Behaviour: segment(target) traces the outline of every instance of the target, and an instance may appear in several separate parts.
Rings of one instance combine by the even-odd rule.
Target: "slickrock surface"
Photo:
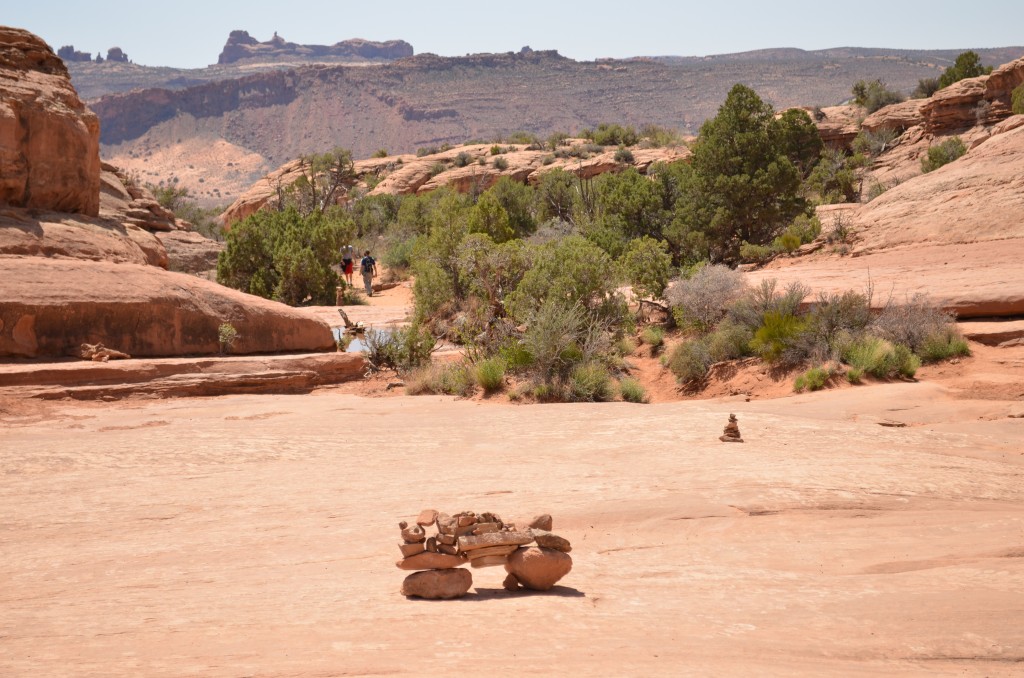
[[[410,597],[417,597],[429,599],[449,599],[462,597],[467,593],[472,585],[472,576],[469,570],[461,568],[441,570],[429,570],[415,573],[407,577],[402,584],[401,594]]]
[[[366,399],[323,391],[301,396],[231,396],[212,399],[40,404],[0,399],[0,515],[0,676],[203,676],[416,675],[494,665],[494,657],[514,657],[517,674],[550,675],[552,656],[566,675],[865,676],[1017,676],[1024,656],[1024,422],[1018,381],[1012,397],[968,400],[930,382],[866,386],[760,402],[498,406],[437,397]],[[503,567],[473,569],[474,590],[461,600],[415,605],[400,594],[394,516],[411,516],[424,507],[480,506],[512,518],[532,506],[552,513],[558,533],[573,541],[572,573],[547,594],[505,593]],[[730,411],[738,415],[748,442],[725,453],[716,438]],[[984,349],[1019,361],[1021,349]],[[881,419],[902,421],[903,429],[878,426]]]

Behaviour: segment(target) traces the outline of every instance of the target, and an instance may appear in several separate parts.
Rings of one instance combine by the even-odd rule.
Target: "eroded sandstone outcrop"
[[[0,100],[0,194],[0,205],[30,208],[39,208],[97,216],[99,209],[99,189],[100,175],[98,118],[82,103],[71,84],[65,65],[45,42],[28,31],[0,26],[0,85],[4,93]]]
[[[271,40],[261,43],[244,30],[235,30],[230,33],[227,41],[218,59],[218,64],[228,64],[243,60],[263,60],[294,59],[313,60],[323,58],[352,58],[392,60],[413,56],[414,51],[412,45],[402,40],[392,40],[384,42],[377,42],[360,39],[352,39],[339,42],[329,46],[323,45],[304,45],[288,42],[275,33]]]

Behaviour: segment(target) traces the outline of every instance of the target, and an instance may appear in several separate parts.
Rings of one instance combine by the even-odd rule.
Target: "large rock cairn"
[[[417,571],[404,579],[401,591],[404,596],[434,599],[449,599],[464,596],[472,585],[471,571],[460,567],[468,563],[472,568],[503,566],[508,574],[503,585],[510,592],[522,587],[539,591],[548,591],[571,570],[572,560],[568,553],[572,549],[569,541],[551,532],[553,521],[550,515],[538,515],[527,526],[519,527],[513,523],[506,523],[493,513],[462,512],[453,516],[428,509],[421,512],[412,526],[404,521],[399,524],[402,540],[399,546],[403,556],[396,564],[399,569]],[[427,530],[437,531],[428,537]]]

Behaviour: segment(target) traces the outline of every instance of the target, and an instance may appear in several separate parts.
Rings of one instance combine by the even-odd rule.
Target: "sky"
[[[471,1],[390,0],[384,3],[343,0],[268,1],[176,0],[160,3],[99,0],[0,0],[0,23],[29,30],[45,39],[55,50],[67,44],[94,54],[118,45],[137,64],[191,68],[214,64],[231,30],[243,29],[262,42],[276,33],[293,43],[330,44],[356,37],[372,40],[405,39],[416,51],[457,57],[469,53],[517,51],[526,44],[535,49],[557,49],[562,55],[579,60],[654,55],[702,56],[776,47],[796,47],[810,50],[844,46],[916,49],[958,49],[1014,46],[1024,44],[1024,0],[907,0],[862,0],[856,3],[798,2],[787,0],[616,0],[567,1],[563,0]]]

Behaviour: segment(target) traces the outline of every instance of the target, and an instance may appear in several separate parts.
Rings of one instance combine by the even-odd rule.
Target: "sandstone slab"
[[[458,540],[458,546],[460,551],[470,551],[486,547],[494,546],[517,545],[527,544],[533,541],[533,535],[528,532],[494,532],[492,533],[487,533],[477,536],[461,536]]]
[[[425,552],[397,561],[396,565],[399,569],[410,570],[446,569],[459,567],[467,562],[466,559],[458,556],[439,553]]]

